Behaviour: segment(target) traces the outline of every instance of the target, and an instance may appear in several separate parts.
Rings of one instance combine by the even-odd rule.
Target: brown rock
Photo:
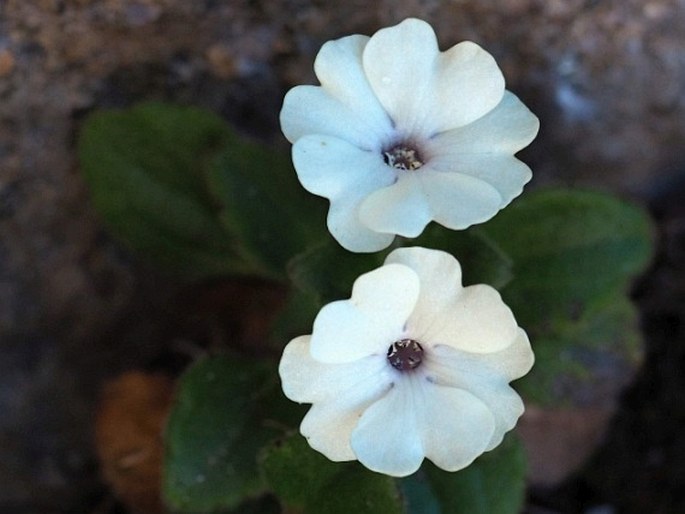
[[[15,67],[15,60],[14,55],[9,49],[0,50],[0,77],[4,77],[11,74]]]
[[[166,376],[145,374],[140,372],[129,372],[108,383],[105,387],[95,425],[96,446],[104,480],[110,485],[116,496],[134,512],[142,514],[155,514],[164,512],[160,494],[162,464],[164,447],[162,437],[163,429],[171,403],[173,391],[173,381]]]
[[[528,478],[532,484],[547,486],[558,484],[583,464],[600,443],[615,409],[606,407],[543,409],[527,404],[525,413],[518,423],[517,430],[525,446],[528,462]]]

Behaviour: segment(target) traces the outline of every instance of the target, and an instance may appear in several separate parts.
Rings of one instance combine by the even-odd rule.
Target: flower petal
[[[423,168],[417,171],[401,173],[395,184],[374,191],[361,203],[359,214],[361,221],[371,229],[378,232],[397,234],[406,237],[417,237],[430,221],[434,220],[450,229],[464,229],[473,224],[486,221],[497,213],[502,200],[497,190],[484,181],[463,174],[438,172]]]
[[[340,364],[326,364],[313,359],[310,353],[310,344],[311,336],[300,336],[289,343],[285,348],[279,366],[279,374],[281,378],[283,392],[289,399],[302,403],[315,403],[334,399],[343,391],[351,389],[360,384],[368,381],[390,383],[393,378],[392,371],[388,366],[385,356],[371,356],[348,363]]]
[[[419,277],[421,289],[413,311],[407,323],[408,336],[425,343],[434,345],[445,344],[464,351],[478,353],[478,358],[489,359],[490,355],[480,355],[507,350],[511,352],[506,359],[501,359],[494,353],[492,358],[495,363],[505,360],[519,361],[531,352],[529,342],[517,342],[520,337],[526,337],[524,332],[519,328],[510,309],[504,303],[496,290],[488,285],[476,285],[463,288],[461,282],[461,268],[458,261],[451,255],[443,251],[418,247],[398,248],[390,253],[385,260],[386,265],[392,263],[404,265],[412,269]],[[514,377],[507,375],[510,379],[517,378],[523,374]],[[501,369],[499,373],[505,373],[506,369]]]
[[[379,30],[371,38],[363,51],[363,66],[371,87],[398,129],[414,135],[422,134],[422,130],[416,130],[425,123],[425,108],[431,88],[435,64],[439,54],[437,40],[432,28],[425,22],[415,19],[408,19],[397,25]]]
[[[438,317],[448,315],[453,303],[463,289],[461,267],[457,259],[448,253],[443,251],[418,247],[406,247],[394,250],[386,257],[385,264],[397,263],[410,267],[418,275],[420,282],[420,290],[418,299],[407,324],[409,332],[412,337],[419,337],[418,329],[423,330],[434,325]]]
[[[480,179],[495,188],[501,196],[500,208],[504,207],[520,194],[524,185],[533,177],[530,168],[513,156],[515,152],[528,145],[536,135],[539,127],[539,121],[513,94],[506,92],[502,102],[492,111],[482,118],[464,127],[448,131],[426,141],[424,151],[429,157],[430,168],[438,171],[464,174]]]
[[[422,380],[422,385],[415,390],[416,399],[415,414],[424,451],[426,457],[439,467],[447,471],[456,471],[467,467],[486,449],[495,431],[495,419],[492,412],[478,397],[463,389],[444,387]]]
[[[395,172],[384,163],[381,154],[362,150],[351,144],[335,137],[320,135],[311,135],[300,138],[293,146],[292,157],[300,182],[309,192],[328,198],[331,202],[328,218],[328,226],[331,233],[342,246],[351,251],[377,251],[388,246],[395,235],[381,234],[368,228],[359,220],[359,205],[372,192],[393,183],[395,179]]]
[[[378,101],[370,87],[362,67],[362,52],[369,38],[361,35],[354,35],[325,43],[316,58],[314,68],[322,86],[299,86],[292,89],[286,95],[280,117],[282,130],[289,141],[294,142],[307,134],[324,134],[338,137],[364,149],[380,151],[381,141],[387,140],[393,129],[391,120]]]
[[[395,238],[395,234],[387,234],[374,231],[363,225],[359,218],[359,206],[362,199],[354,196],[346,197],[342,196],[332,202],[328,213],[327,224],[329,231],[342,247],[351,252],[375,252],[388,247]]]
[[[501,443],[505,433],[513,428],[525,409],[521,397],[507,384],[512,375],[517,378],[527,373],[532,365],[533,357],[525,332],[521,330],[519,336],[510,347],[496,353],[484,355],[460,351],[448,346],[439,345],[434,347],[427,353],[423,363],[425,372],[431,381],[439,385],[468,391],[488,406],[495,419],[495,427],[487,446],[488,451]]]
[[[306,189],[312,193],[332,199],[348,195],[363,195],[394,182],[396,174],[384,163],[381,154],[362,150],[347,142],[335,137],[323,135],[309,135],[301,138],[293,145],[292,156],[299,180]]]
[[[391,344],[402,337],[406,321],[413,309],[419,294],[419,279],[415,272],[408,267],[398,264],[389,264],[360,276],[354,283],[351,299],[331,303],[323,307],[315,319],[310,350],[313,358],[325,363],[345,363],[376,354],[384,355]]]
[[[314,70],[324,90],[349,107],[359,116],[356,125],[362,125],[368,129],[364,132],[368,135],[372,134],[378,138],[386,139],[393,131],[392,120],[382,106],[373,92],[363,68],[363,51],[370,38],[362,35],[353,35],[325,43],[317,55],[314,65]]]
[[[528,373],[534,364],[535,358],[526,332],[522,329],[518,328],[516,337],[511,345],[499,351],[487,354],[478,354],[478,358],[496,373],[506,378],[508,382],[522,377]]]
[[[478,45],[468,40],[454,46],[440,55],[433,79],[433,93],[430,97],[432,101],[429,105],[427,114],[434,131],[431,135],[468,124],[480,118],[497,106],[500,102],[504,93],[505,83],[504,78],[493,57]]]
[[[511,345],[518,335],[518,326],[511,311],[502,300],[500,294],[493,288],[487,285],[480,284],[464,288],[449,301],[435,308],[441,307],[440,314],[431,319],[424,319],[412,316],[408,324],[408,332],[417,340],[435,345],[447,345],[463,351],[486,354],[499,351]]]
[[[422,189],[422,185],[417,173],[402,173],[393,185],[376,190],[360,203],[359,216],[362,223],[374,231],[384,233],[396,234],[406,237],[417,237],[431,220],[431,212],[429,203]]]
[[[417,174],[420,178],[423,190],[429,203],[433,221],[451,229],[464,229],[474,224],[486,221],[493,217],[499,210],[501,203],[501,196],[495,188],[486,182],[464,174],[454,173],[443,173],[430,170],[425,170]]]
[[[396,382],[394,387],[383,397],[365,410],[351,436],[351,446],[358,460],[365,466],[374,471],[397,477],[406,476],[418,470],[424,457],[415,408],[414,392],[410,380],[401,379]]]
[[[364,411],[375,402],[384,397],[392,387],[391,383],[381,380],[367,380],[340,391],[336,397],[321,403],[315,403],[305,416],[300,426],[300,431],[307,439],[311,447],[320,452],[333,461],[355,460],[356,456],[350,445],[351,435]]]
[[[467,125],[444,132],[427,141],[427,150],[432,155],[443,155],[457,158],[463,154],[476,153],[500,153],[512,155],[529,145],[538,133],[540,120],[512,93],[506,90],[500,103],[486,115]]]
[[[458,156],[443,156],[431,160],[431,167],[442,172],[446,175],[459,175],[473,177],[487,184],[498,192],[500,201],[496,212],[507,205],[522,192],[524,185],[529,182],[532,177],[532,172],[528,166],[513,156],[496,154],[462,154]]]
[[[494,108],[501,101],[504,90],[504,78],[492,56],[474,43],[464,42],[456,45],[443,53],[439,52],[436,37],[430,25],[418,19],[408,19],[396,26],[380,30],[370,38],[363,52],[363,66],[372,88],[400,131],[417,136],[430,137],[440,132],[465,125],[481,117]]]

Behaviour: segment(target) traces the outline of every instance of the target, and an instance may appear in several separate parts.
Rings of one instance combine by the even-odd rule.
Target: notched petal
[[[439,344],[451,346],[457,349],[473,353],[486,354],[499,351],[511,345],[518,335],[518,327],[512,312],[502,300],[500,294],[493,288],[486,285],[480,284],[464,288],[459,296],[425,332],[423,337],[434,344]]]
[[[500,101],[504,92],[504,79],[493,57],[473,42],[461,42],[443,53],[439,52],[436,36],[429,24],[420,20],[409,19],[395,26],[378,31],[367,44],[363,54],[363,66],[373,90],[383,106],[401,132],[423,137],[431,137],[441,132],[471,123],[492,110]]]
[[[508,347],[503,350],[489,354],[477,354],[460,351],[452,347],[440,345],[433,347],[425,362],[424,371],[429,380],[439,386],[467,391],[486,405],[494,417],[495,423],[494,430],[485,449],[491,450],[501,442],[505,433],[513,428],[524,410],[523,402],[518,394],[511,387],[508,382],[527,373],[532,363],[533,355],[524,333],[521,329],[518,338]]]
[[[301,138],[293,145],[292,156],[299,180],[306,189],[315,194],[334,200],[341,197],[365,195],[394,181],[394,174],[383,162],[379,154],[360,149],[344,140],[333,136],[317,135],[309,135]]]
[[[392,387],[390,382],[383,380],[366,380],[351,387],[341,388],[335,398],[326,401],[313,404],[300,425],[300,431],[308,440],[311,447],[320,452],[333,461],[355,460],[355,456],[350,443],[352,433],[362,415],[369,406],[374,404],[384,397]]]
[[[288,140],[292,143],[307,135],[324,135],[333,136],[346,141],[362,149],[373,150],[379,150],[388,133],[392,126],[388,120],[381,122],[359,113],[356,109],[342,102],[320,86],[302,85],[292,89],[286,94],[280,116],[281,129]]]
[[[449,316],[451,307],[463,290],[461,266],[455,257],[448,253],[443,251],[418,247],[397,248],[387,256],[385,263],[397,263],[406,265],[413,269],[419,277],[421,286],[418,300],[407,323],[408,332],[419,340],[427,340],[425,336],[430,327],[434,326],[441,316]]]
[[[292,147],[293,160],[300,182],[310,192],[329,199],[331,203],[327,221],[330,232],[342,246],[351,251],[364,252],[377,251],[386,247],[392,242],[394,235],[378,233],[363,224],[359,218],[360,203],[371,193],[392,183],[395,179],[394,172],[384,164],[380,154],[362,150],[344,140],[335,137],[319,135],[309,135],[301,138]]]
[[[418,173],[412,172],[400,175],[396,183],[370,193],[360,204],[359,216],[362,223],[375,232],[397,234],[406,237],[417,237],[431,220],[431,208],[427,197],[423,190],[422,183]]]
[[[512,155],[529,145],[537,135],[540,124],[538,118],[511,92],[505,91],[503,98],[498,105],[484,116],[467,125],[441,133],[427,143],[431,152],[437,154],[449,154],[456,155],[474,153],[494,153]]]
[[[321,362],[336,363],[350,362],[371,355],[384,355],[390,344],[402,336],[406,321],[413,309],[419,294],[419,280],[415,272],[406,266],[394,264],[382,267],[360,276],[355,282],[350,300],[337,301],[324,306],[315,319],[311,343],[311,352],[313,357]]]
[[[497,106],[502,99],[505,89],[504,78],[494,58],[480,46],[470,41],[463,41],[440,55],[435,72],[432,76],[432,93],[430,103],[426,104],[427,112],[430,116],[433,130],[432,135],[471,123],[485,115]]]
[[[408,19],[395,26],[382,29],[375,33],[365,47],[363,54],[363,66],[372,89],[382,105],[400,131],[418,135],[426,121],[423,105],[427,100],[430,93],[427,86],[434,72],[434,63],[438,56],[439,52],[436,36],[429,24],[417,19]]]
[[[289,343],[285,348],[279,366],[279,372],[284,393],[289,399],[301,403],[315,403],[335,399],[342,391],[350,389],[366,381],[375,382],[384,381],[389,383],[390,379],[384,357],[369,357],[345,364],[327,364],[316,360],[311,356],[310,349],[311,336],[300,336]]]
[[[439,386],[425,381],[422,389],[423,401],[417,402],[415,414],[418,420],[420,436],[426,457],[443,470],[454,472],[467,467],[486,449],[496,429],[495,418],[486,404],[478,397],[465,390]]]
[[[423,190],[429,204],[432,219],[445,227],[456,230],[465,229],[472,225],[490,220],[499,210],[502,202],[502,197],[496,188],[484,181],[467,175],[456,173],[443,173],[427,170],[420,174]]]
[[[359,461],[369,469],[392,476],[401,477],[409,475],[418,470],[424,458],[424,452],[413,404],[414,391],[408,381],[400,380],[383,398],[372,405],[363,413],[351,436],[351,446]]]

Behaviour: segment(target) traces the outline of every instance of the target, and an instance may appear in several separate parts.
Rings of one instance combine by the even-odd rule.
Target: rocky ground
[[[91,443],[94,406],[102,380],[127,369],[151,366],[179,337],[169,322],[186,290],[172,278],[159,276],[110,239],[91,207],[74,152],[81,119],[90,111],[154,98],[207,107],[223,115],[244,133],[285,146],[276,121],[283,93],[294,84],[315,81],[311,68],[314,55],[324,41],[350,33],[369,33],[413,15],[432,22],[444,48],[464,38],[477,41],[497,57],[511,88],[541,117],[543,129],[537,141],[523,156],[535,172],[533,187],[554,183],[595,187],[614,191],[649,206],[659,226],[659,255],[651,271],[635,286],[635,299],[642,310],[647,349],[646,365],[624,397],[607,440],[584,471],[557,487],[532,491],[530,512],[636,512],[675,513],[685,511],[685,430],[685,266],[685,2],[681,0],[382,0],[378,2],[295,0],[0,0],[0,395],[0,513],[116,512],[117,506],[101,482]]]

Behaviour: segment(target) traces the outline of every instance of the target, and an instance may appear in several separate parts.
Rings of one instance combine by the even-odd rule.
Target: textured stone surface
[[[59,505],[76,505],[82,503],[82,491],[92,491],[96,486],[97,475],[89,451],[90,429],[84,421],[88,407],[77,389],[77,381],[66,373],[60,360],[54,341],[30,334],[14,337],[3,336],[0,375],[0,440],[0,512],[24,512],[29,505],[36,512],[50,512]]]
[[[93,108],[125,105],[145,98],[161,98],[208,107],[222,114],[247,133],[285,145],[277,130],[277,113],[284,90],[297,83],[313,82],[312,59],[323,41],[350,33],[368,33],[412,15],[434,23],[443,48],[465,38],[483,44],[499,60],[509,84],[542,118],[541,138],[524,154],[535,170],[535,184],[558,182],[599,186],[642,197],[659,193],[660,178],[679,172],[678,163],[685,159],[685,3],[681,0],[418,0],[363,2],[296,0],[221,1],[145,0],[7,0],[0,2],[0,352],[0,381],[2,462],[23,464],[0,492],[0,511],[19,511],[15,506],[40,499],[43,511],[65,512],[73,505],[84,507],[99,490],[89,469],[91,453],[82,433],[89,420],[93,395],[102,375],[149,362],[173,336],[158,327],[167,298],[176,290],[175,281],[157,278],[109,238],[94,214],[76,166],[74,142],[82,115]],[[38,394],[46,410],[26,415]],[[62,464],[49,461],[55,453],[66,456]]]

